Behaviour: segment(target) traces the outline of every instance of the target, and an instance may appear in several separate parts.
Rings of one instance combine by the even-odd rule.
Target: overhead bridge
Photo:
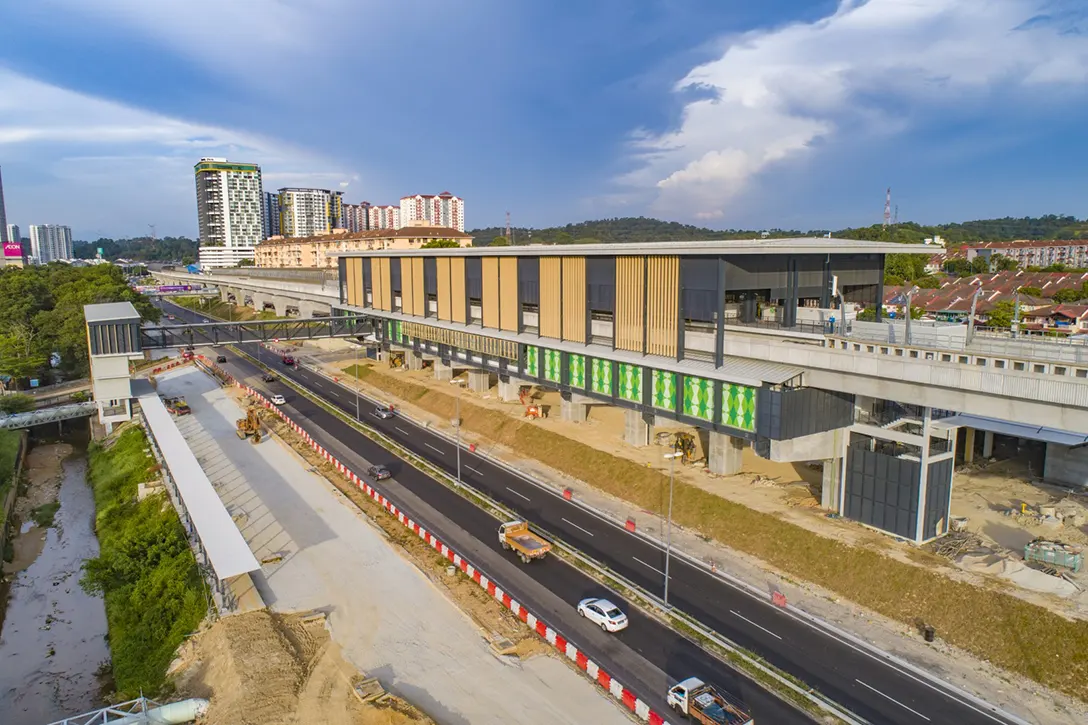
[[[193,344],[225,344],[258,341],[289,340],[306,340],[337,337],[353,337],[372,333],[372,324],[366,317],[350,315],[330,317],[237,322],[216,322],[142,327],[140,331],[141,349],[182,347]]]
[[[0,429],[21,429],[75,418],[91,416],[97,412],[97,404],[93,401],[61,405],[23,413],[0,416]]]

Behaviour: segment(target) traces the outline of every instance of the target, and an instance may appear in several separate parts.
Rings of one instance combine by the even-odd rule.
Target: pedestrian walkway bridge
[[[97,404],[93,401],[68,404],[22,413],[0,416],[0,429],[18,429],[94,415],[97,411]]]

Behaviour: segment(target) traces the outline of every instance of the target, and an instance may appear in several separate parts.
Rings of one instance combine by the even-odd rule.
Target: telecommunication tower
[[[508,210],[506,213],[506,218],[505,235],[508,245],[513,245],[513,240],[511,224],[510,219],[510,213]]]
[[[883,215],[883,228],[887,228],[891,221],[891,188],[888,186],[886,193],[886,198]]]

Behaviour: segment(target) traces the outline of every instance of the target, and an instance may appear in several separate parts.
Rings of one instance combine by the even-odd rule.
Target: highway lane
[[[756,600],[719,579],[674,557],[670,565],[670,601],[714,630],[763,657],[872,722],[900,724],[934,722],[985,723],[1006,722],[915,677],[768,604]],[[662,591],[664,550],[607,522],[464,449],[461,453],[463,479],[532,521],[652,592]],[[453,444],[399,417],[386,422],[371,416],[366,422],[414,452],[453,473],[455,467]],[[355,394],[307,370],[285,370],[281,372],[351,415],[355,412]]]
[[[501,563],[482,563],[469,552],[465,555],[494,575],[513,597],[544,617],[596,662],[667,717],[663,694],[667,685],[689,676],[698,676],[740,696],[752,710],[757,723],[811,724],[812,720],[745,678],[739,676],[698,646],[681,637],[660,622],[644,614],[577,569],[554,557],[524,567],[498,545],[498,521],[480,508],[404,462],[309,399],[296,394],[279,383],[266,384],[260,379],[262,372],[255,364],[230,352],[222,353],[229,361],[222,366],[246,384],[270,394],[278,391],[285,395],[284,410],[341,461],[350,462],[353,456],[388,466],[394,474],[393,481],[371,482],[409,515],[460,552],[469,548],[457,543],[459,537],[470,537],[491,552]],[[576,615],[575,603],[588,596],[609,596],[630,614],[630,628],[616,635],[606,635]],[[394,482],[449,520],[445,526],[437,515],[419,510],[424,508],[390,489]],[[549,605],[532,584],[562,600],[561,606]],[[648,665],[666,677],[646,676]]]

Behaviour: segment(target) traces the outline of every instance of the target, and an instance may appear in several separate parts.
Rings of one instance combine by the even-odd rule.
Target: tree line
[[[17,387],[25,387],[26,379],[37,378],[47,385],[59,378],[74,379],[85,377],[90,373],[83,308],[85,304],[131,301],[144,319],[158,321],[161,313],[147,299],[129,286],[121,269],[112,265],[74,267],[61,263],[52,264],[19,268],[8,267],[0,271],[0,374],[14,378]]]
[[[1019,239],[1088,239],[1088,221],[1061,215],[1047,215],[1040,217],[990,219],[934,225],[922,225],[912,222],[903,222],[885,227],[881,224],[836,230],[816,229],[806,231],[777,229],[765,230],[738,229],[716,230],[646,217],[628,217],[597,220],[538,229],[521,227],[511,229],[515,244],[539,243],[548,244],[615,243],[744,239],[760,238],[765,232],[769,238],[783,238],[831,235],[838,238],[920,244],[927,238],[940,236],[952,245],[976,241],[1007,241]],[[471,230],[476,246],[505,243],[505,228],[495,226]]]
[[[73,251],[77,259],[92,259],[96,257],[98,248],[102,249],[103,258],[112,261],[121,258],[146,262],[156,262],[179,261],[183,264],[191,264],[197,260],[198,242],[186,237],[166,237],[152,240],[149,236],[125,239],[100,238],[94,241],[77,240],[73,242]]]

